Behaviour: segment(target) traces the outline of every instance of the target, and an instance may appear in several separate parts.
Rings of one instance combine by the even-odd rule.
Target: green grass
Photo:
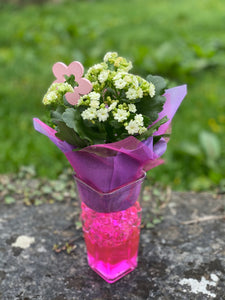
[[[21,165],[33,165],[36,169],[38,176],[56,177],[68,164],[62,153],[46,138],[33,130],[32,117],[38,117],[43,120],[45,112],[40,101],[54,78],[50,68],[57,61],[62,61],[67,64],[74,60],[82,61],[86,69],[93,64],[101,61],[105,52],[112,50],[132,60],[134,67],[133,72],[144,76],[148,74],[160,74],[171,80],[171,86],[188,83],[188,94],[174,119],[172,134],[165,157],[166,164],[151,171],[149,176],[152,180],[172,185],[173,189],[211,189],[223,183],[225,164],[224,140],[225,124],[224,84],[225,66],[225,40],[224,23],[225,5],[221,0],[183,1],[151,1],[145,0],[113,1],[78,1],[62,1],[58,4],[29,5],[21,7],[13,5],[1,5],[0,14],[1,23],[0,36],[0,118],[0,139],[1,143],[0,160],[0,173],[17,172]],[[202,142],[205,130],[208,134],[206,143]]]

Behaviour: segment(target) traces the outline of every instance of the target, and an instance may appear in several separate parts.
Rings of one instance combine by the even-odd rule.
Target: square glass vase
[[[107,282],[112,283],[118,280],[136,268],[138,260],[138,250],[140,233],[141,217],[141,208],[139,201],[143,182],[146,174],[143,172],[142,176],[136,180],[129,183],[110,192],[104,193],[98,191],[80,179],[75,174],[75,179],[79,196],[81,203],[81,214],[82,226],[87,253],[88,265]]]

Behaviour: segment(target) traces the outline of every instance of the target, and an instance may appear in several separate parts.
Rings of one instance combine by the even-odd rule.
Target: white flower
[[[137,114],[134,119],[137,123],[139,126],[143,126],[143,118],[142,114]]]
[[[97,78],[96,78],[98,75],[105,67],[104,63],[98,63],[100,64],[95,64],[95,65],[89,68],[85,76],[85,78],[91,79],[93,82],[93,80],[97,80]]]
[[[126,74],[123,79],[125,80],[123,81],[126,81],[128,83],[132,83],[132,75],[130,74]]]
[[[135,120],[131,120],[125,128],[128,132],[128,133],[132,135],[138,133],[139,131],[139,126],[138,124]]]
[[[141,134],[145,132],[146,130],[147,132],[147,128],[143,127],[140,127],[138,133]]]
[[[103,59],[105,63],[106,62],[110,59],[112,58],[116,58],[118,55],[118,53],[116,52],[107,52],[104,57]]]
[[[130,87],[126,93],[126,97],[131,100],[138,98],[137,97],[137,93],[135,89],[131,88]]]
[[[42,101],[44,105],[48,105],[53,104],[59,103],[58,104],[63,102],[63,95],[67,93],[68,92],[74,92],[74,91],[73,87],[69,84],[65,82],[62,83],[53,83],[49,88]]]
[[[122,73],[121,72],[117,72],[115,76],[113,78],[114,81],[121,79],[122,75]]]
[[[108,116],[109,116],[107,108],[102,108],[97,111],[97,116],[100,122],[103,121],[103,122],[107,120]]]
[[[78,106],[80,106],[83,102],[83,100],[81,96],[78,100],[77,105]]]
[[[116,108],[117,104],[117,101],[114,102],[109,106],[108,111],[111,111]]]
[[[95,108],[88,108],[84,111],[83,111],[81,115],[84,120],[87,119],[87,120],[91,120],[95,118],[96,118],[97,114],[96,112],[97,112]]]
[[[137,89],[137,94],[138,98],[142,98],[143,96],[143,90],[140,88]]]
[[[89,70],[102,70],[103,68],[103,64],[99,63],[100,64],[96,64],[89,68]]]
[[[134,75],[132,75],[132,83],[135,88],[138,88],[139,84],[137,77]]]
[[[114,115],[114,119],[118,121],[118,122],[122,122],[122,121],[126,120],[129,115],[129,112],[123,109],[118,109],[116,113]]]
[[[57,89],[58,91],[63,93],[64,95],[66,92],[70,92],[73,93],[74,91],[73,87],[69,84],[66,82],[62,83],[58,83],[57,85]]]
[[[115,87],[118,89],[123,89],[126,85],[127,84],[126,81],[125,82],[122,78],[115,81]]]
[[[104,70],[99,74],[98,79],[100,83],[104,83],[108,78],[109,72],[109,70]]]
[[[156,96],[155,95],[155,87],[153,83],[150,83],[149,88],[149,95],[152,97]]]
[[[85,96],[81,96],[78,100],[77,106],[84,105],[88,106],[89,105],[89,101],[85,101],[88,99],[88,95],[83,95]]]
[[[114,77],[113,78],[114,81],[116,81],[120,79],[126,74],[128,74],[126,72],[122,71],[118,71]]]
[[[133,68],[132,62],[130,61],[129,60],[128,67],[127,65],[126,70],[127,72]]]
[[[100,104],[100,102],[96,100],[92,100],[90,103],[90,107],[94,108],[98,108]]]
[[[100,94],[95,92],[92,92],[87,95],[89,96],[91,101],[96,101],[94,100],[98,101],[100,98]]]
[[[130,112],[135,113],[137,110],[135,104],[128,104],[128,108]]]
[[[79,106],[83,104],[83,97],[82,96],[78,99],[77,106]]]
[[[49,92],[44,96],[43,101],[42,101],[44,105],[48,105],[57,101],[58,97],[58,95],[56,91],[51,91]]]

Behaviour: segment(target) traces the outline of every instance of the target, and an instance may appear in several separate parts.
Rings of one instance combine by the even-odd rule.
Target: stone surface
[[[25,205],[21,199],[10,205],[0,201],[0,300],[29,300],[33,299],[42,300],[68,300],[77,299],[108,300],[177,299],[187,300],[194,299],[225,299],[225,221],[224,217],[225,195],[214,195],[207,193],[200,194],[172,192],[170,199],[160,204],[158,218],[150,224],[148,218],[152,218],[150,209],[152,198],[151,191],[146,191],[143,203],[143,226],[141,233],[138,268],[114,284],[108,284],[89,268],[86,258],[85,246],[79,220],[79,205],[77,200],[49,203],[44,203],[40,205]],[[73,251],[69,254],[58,246],[58,254],[52,249],[55,244],[65,245],[69,241]],[[21,246],[17,239],[25,235],[26,247]]]

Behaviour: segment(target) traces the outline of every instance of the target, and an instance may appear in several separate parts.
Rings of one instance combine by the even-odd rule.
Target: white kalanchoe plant
[[[76,84],[75,78],[71,76],[66,79],[64,83],[57,84],[55,83],[50,87],[43,99],[43,103],[51,108],[51,120],[57,131],[56,136],[63,140],[75,145],[79,148],[94,144],[116,142],[132,135],[140,140],[144,140],[151,136],[161,125],[167,121],[166,117],[156,122],[158,118],[158,114],[163,108],[165,97],[163,96],[166,83],[162,77],[149,75],[146,80],[139,76],[129,73],[132,67],[132,63],[124,58],[119,56],[116,52],[108,52],[104,57],[103,62],[95,65],[89,68],[85,76],[92,84],[93,90],[89,93],[80,97],[78,101],[77,105],[72,105],[67,102],[64,96],[67,92],[71,92]],[[157,136],[155,141],[161,138]]]
[[[73,92],[73,87],[69,84],[66,82],[64,83],[53,83],[49,88],[42,101],[44,105],[57,104],[58,104],[62,103],[63,99],[63,96],[68,92]]]

